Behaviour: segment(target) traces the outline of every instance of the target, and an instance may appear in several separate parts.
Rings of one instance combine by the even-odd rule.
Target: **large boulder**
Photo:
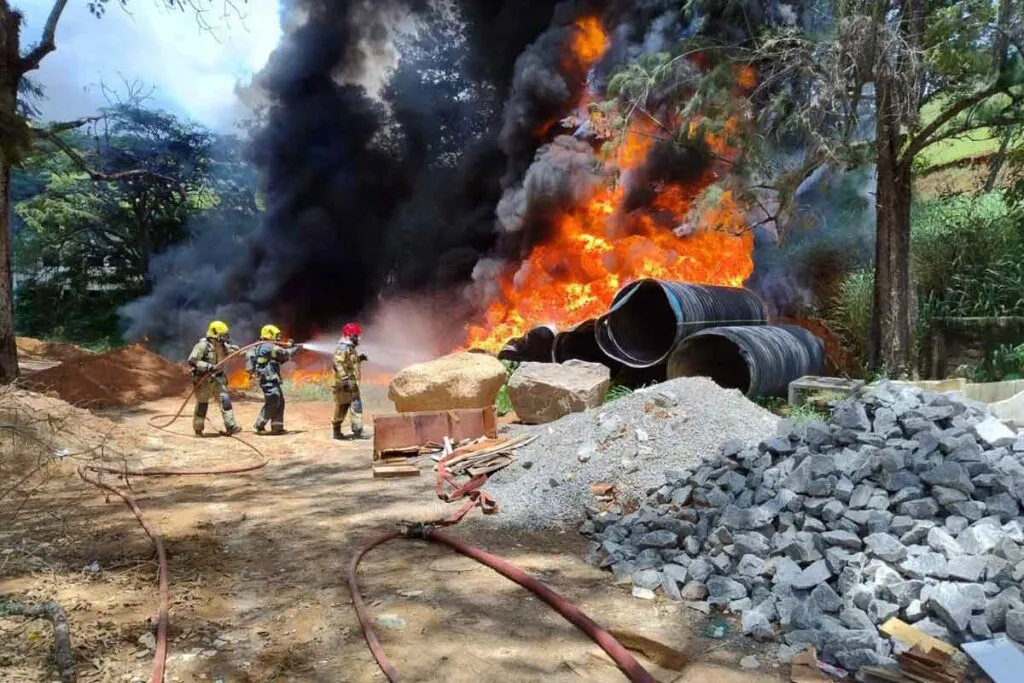
[[[497,395],[506,380],[506,372],[502,363],[492,356],[479,353],[457,353],[427,362],[412,365],[398,372],[391,381],[388,395],[398,412],[411,412],[490,407],[494,405]]]
[[[548,363],[522,363],[515,372],[509,382],[508,389],[512,405],[519,419],[526,424],[541,424],[553,421],[573,412],[580,412],[603,404],[610,382],[610,370],[604,365],[576,360],[570,360],[560,364]]]

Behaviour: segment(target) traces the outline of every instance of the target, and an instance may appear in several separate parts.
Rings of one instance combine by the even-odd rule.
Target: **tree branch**
[[[138,169],[113,173],[106,173],[90,168],[82,155],[52,130],[39,128],[30,128],[33,134],[52,143],[70,159],[80,170],[88,175],[91,180],[96,181],[113,182],[124,181],[142,177],[147,177],[167,183],[179,194],[183,201],[188,197],[183,185],[173,178],[168,176],[144,169]]]
[[[1002,89],[999,85],[994,84],[968,97],[961,99],[939,115],[929,124],[922,129],[912,138],[901,156],[900,163],[913,160],[916,155],[929,144],[930,138],[943,126],[964,111],[999,93]]]
[[[55,659],[62,683],[74,683],[77,679],[75,669],[73,653],[70,640],[70,626],[66,613],[62,607],[55,602],[50,601],[38,605],[34,605],[12,602],[0,602],[0,615],[23,616],[31,618],[48,618],[53,626],[55,645]]]
[[[45,24],[41,38],[40,43],[21,59],[20,66],[20,75],[38,68],[42,59],[56,49],[55,36],[56,29],[62,14],[69,0],[54,0],[53,6]]]

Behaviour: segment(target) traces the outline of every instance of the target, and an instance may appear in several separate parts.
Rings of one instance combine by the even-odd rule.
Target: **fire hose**
[[[165,549],[158,529],[147,520],[134,497],[127,491],[102,481],[101,475],[105,473],[119,475],[128,481],[129,476],[183,476],[239,474],[257,470],[267,466],[268,460],[256,446],[234,435],[228,435],[255,452],[262,460],[252,464],[217,469],[209,468],[132,468],[89,464],[78,467],[78,474],[84,481],[120,497],[130,509],[153,543],[158,556],[158,609],[154,659],[152,668],[151,683],[163,683],[168,647],[167,643],[170,601],[169,568]],[[196,382],[175,414],[155,415],[148,421],[150,426],[165,431],[180,417],[200,382]],[[231,359],[259,343],[255,342],[233,352],[217,363],[206,377],[211,376]],[[161,418],[170,418],[160,426],[153,422]]]
[[[418,539],[442,544],[492,569],[535,594],[568,621],[581,630],[604,650],[633,683],[655,683],[656,679],[642,667],[625,647],[575,605],[518,567],[504,559],[445,535],[437,531],[435,527],[455,525],[474,507],[480,507],[485,516],[498,512],[498,504],[479,488],[487,481],[487,475],[480,475],[460,486],[445,467],[447,460],[453,456],[450,452],[437,463],[437,494],[444,502],[452,502],[462,497],[468,498],[467,503],[449,518],[430,523],[402,523],[399,530],[378,536],[359,548],[348,567],[347,581],[353,604],[367,643],[381,670],[391,683],[399,683],[398,673],[388,659],[377,636],[358,587],[357,572],[359,563],[370,550],[395,539]],[[447,482],[456,488],[446,493],[443,486]]]
[[[430,524],[403,525],[403,530],[382,535],[361,547],[351,561],[348,570],[348,586],[363,633],[374,657],[391,683],[398,683],[398,674],[387,658],[372,626],[357,584],[357,570],[360,560],[373,548],[398,538],[421,539],[442,544],[489,567],[535,594],[599,645],[634,683],[656,683],[654,679],[614,637],[573,604],[510,562],[437,532],[435,526],[456,524],[474,507],[479,506],[485,514],[492,514],[498,511],[497,503],[479,488],[486,482],[486,475],[480,476],[461,486],[444,468],[450,454],[438,463],[437,494],[448,503],[462,497],[468,498],[467,504],[447,519]],[[220,469],[192,468],[145,468],[133,469],[99,465],[81,465],[77,472],[84,481],[120,497],[131,510],[156,548],[159,566],[159,598],[155,652],[150,683],[163,683],[168,647],[167,643],[170,601],[169,570],[166,553],[159,531],[146,518],[134,497],[125,490],[104,482],[98,475],[106,473],[120,475],[127,481],[129,476],[182,476],[236,474],[254,471],[266,466],[269,460],[252,444],[234,435],[228,435],[258,454],[262,460],[254,464]],[[153,416],[149,421],[150,426],[166,431],[181,415],[196,389],[197,382],[175,413]],[[212,375],[231,359],[259,342],[238,349],[220,361],[208,375]],[[444,493],[445,481],[453,486],[454,490]],[[169,418],[159,426],[154,421],[161,418]]]

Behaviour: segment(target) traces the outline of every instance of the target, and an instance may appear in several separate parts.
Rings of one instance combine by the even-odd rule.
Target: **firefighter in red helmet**
[[[352,437],[358,439],[363,437],[362,406],[359,386],[361,363],[367,360],[366,356],[360,353],[358,347],[362,330],[357,323],[348,323],[343,328],[342,333],[335,350],[333,365],[334,369],[334,410],[332,422],[334,439],[343,439],[342,425],[347,415],[351,416]]]

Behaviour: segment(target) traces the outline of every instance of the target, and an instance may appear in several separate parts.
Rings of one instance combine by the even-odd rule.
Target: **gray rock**
[[[920,597],[924,582],[920,580],[909,580],[883,585],[879,593],[888,600],[896,603],[904,608]]]
[[[831,422],[842,428],[854,430],[863,432],[871,430],[871,424],[869,420],[865,409],[863,405],[855,400],[850,399],[841,401],[835,406],[832,417]]]
[[[915,528],[916,521],[912,518],[903,515],[899,515],[894,517],[891,523],[889,532],[899,537]]]
[[[944,507],[950,512],[965,517],[970,521],[975,522],[981,519],[985,513],[985,504],[979,501],[968,500],[954,503]]]
[[[776,653],[776,657],[779,662],[783,664],[787,664],[791,663],[792,659],[806,650],[806,645],[802,645],[792,646],[783,644],[778,647]]]
[[[743,634],[761,640],[771,640],[776,636],[773,628],[767,615],[758,610],[749,610],[743,613],[741,624]]]
[[[957,536],[970,525],[970,522],[964,517],[957,515],[948,515],[945,521],[945,528],[952,536]]]
[[[745,612],[753,608],[753,601],[748,597],[729,602],[727,608],[728,612],[736,614]]]
[[[974,615],[969,622],[969,629],[971,633],[975,638],[983,640],[988,640],[993,638],[993,635],[986,622],[984,616],[980,615]]]
[[[849,531],[839,530],[834,531],[829,531],[821,534],[821,538],[827,545],[836,546],[853,550],[858,550],[862,547],[863,543],[858,535]]]
[[[1007,447],[1012,446],[1016,443],[1017,437],[1013,431],[995,417],[989,417],[974,426],[970,429],[977,439],[991,448]]]
[[[813,533],[823,533],[826,529],[825,523],[811,516],[807,516],[804,521],[802,531]]]
[[[770,545],[768,540],[762,534],[754,532],[749,532],[736,535],[733,540],[737,553],[743,555],[753,555],[762,558],[766,557],[770,550]]]
[[[712,605],[719,604],[726,604],[729,602],[747,597],[747,589],[740,583],[736,581],[725,577],[716,576],[709,579],[706,584],[709,596],[709,601]]]
[[[683,604],[688,608],[695,610],[707,615],[711,614],[711,605],[705,601],[688,601]]]
[[[900,609],[899,605],[881,600],[874,600],[869,605],[867,612],[874,624],[882,624],[890,618],[895,616],[899,613]]]
[[[863,648],[854,650],[845,650],[835,653],[834,657],[838,661],[841,666],[850,671],[859,671],[861,667],[868,666],[879,666],[884,667],[891,666],[894,662],[890,659],[879,654],[876,649]]]
[[[935,485],[931,490],[932,495],[940,505],[944,507],[968,500],[968,494],[956,489]]]
[[[927,635],[948,642],[953,640],[949,629],[943,625],[934,621],[929,616],[915,624],[915,627]]]
[[[657,530],[646,534],[640,539],[639,546],[642,548],[654,548],[659,549],[670,548],[674,548],[678,546],[678,537],[675,533],[664,530]]]
[[[958,542],[946,531],[938,527],[935,527],[929,530],[927,538],[928,545],[935,551],[943,554],[947,559],[961,555],[963,551]]]
[[[700,557],[692,562],[688,568],[688,577],[692,580],[699,583],[705,583],[714,571],[713,565],[705,559]]]
[[[947,563],[947,570],[950,578],[971,582],[975,582],[981,579],[987,567],[987,558],[977,556],[961,555],[949,559]]]
[[[1021,600],[1021,592],[1018,587],[1013,586],[1004,590],[986,604],[984,611],[984,617],[990,630],[994,632],[1000,632],[1005,630],[1005,619],[1007,612],[1024,606]]]
[[[852,605],[848,605],[841,610],[839,617],[841,622],[849,629],[855,630],[860,629],[869,630],[874,628],[874,624],[866,612]]]
[[[680,592],[683,600],[690,601],[703,601],[708,595],[707,587],[703,583],[696,581],[688,581],[683,587]]]
[[[828,613],[837,613],[842,605],[842,601],[837,593],[826,583],[821,583],[814,588],[809,595],[808,602],[814,605],[814,608],[821,612]]]
[[[898,507],[899,513],[920,520],[922,519],[933,518],[938,514],[940,507],[938,503],[932,498],[924,498],[918,500],[903,502]]]
[[[927,613],[921,600],[915,598],[907,607],[903,608],[902,614],[904,619],[909,623],[913,624],[925,618]]]
[[[756,555],[748,554],[742,557],[737,566],[737,573],[741,576],[749,578],[754,578],[764,573],[765,569],[765,561]]]
[[[658,570],[652,569],[641,569],[633,573],[632,578],[633,585],[642,588],[652,590],[656,588],[662,584],[662,574]]]
[[[865,538],[868,554],[878,557],[889,562],[899,562],[907,557],[907,549],[899,540],[889,534],[883,533],[874,533]]]
[[[854,488],[849,501],[849,507],[852,509],[861,509],[866,508],[874,490],[874,487],[867,483],[861,483]]]
[[[1020,507],[1015,499],[1006,493],[1001,493],[989,497],[985,500],[986,510],[989,515],[998,515],[1003,522],[1008,522],[1020,513]]]
[[[780,549],[783,554],[798,562],[811,562],[821,559],[823,556],[816,546],[813,533],[799,532],[794,534],[792,538],[784,542]]]
[[[912,579],[939,578],[946,578],[948,574],[948,564],[945,556],[937,553],[924,553],[908,558],[899,564],[900,571]]]
[[[825,561],[823,560],[818,560],[802,571],[799,576],[795,577],[792,583],[793,588],[800,590],[810,589],[820,584],[825,582],[831,577],[831,573]]]
[[[681,584],[686,582],[688,577],[688,572],[687,568],[673,563],[667,563],[662,568],[662,572],[668,577]]]
[[[657,597],[653,590],[634,585],[631,592],[633,597],[646,600],[653,600]]]
[[[928,610],[942,621],[943,625],[955,633],[962,634],[967,630],[972,613],[972,606],[971,601],[957,584],[945,582],[929,588],[925,600],[925,605]]]
[[[845,506],[837,500],[831,500],[821,509],[821,518],[826,522],[831,523],[835,522],[841,518],[845,512]]]
[[[986,525],[978,525],[967,528],[956,538],[964,552],[973,555],[984,555],[990,552],[997,546],[1003,535],[1001,528]]]
[[[1017,563],[1024,559],[1024,553],[1018,544],[1013,541],[1007,535],[999,541],[994,551],[995,555],[1004,559],[1012,563]]]
[[[1024,644],[1024,607],[1008,610],[1005,616],[1005,621],[1006,633],[1010,638],[1020,644]]]
[[[917,545],[925,542],[928,534],[935,524],[932,520],[920,520],[915,522],[911,530],[906,533],[900,538],[900,542],[906,545]]]

